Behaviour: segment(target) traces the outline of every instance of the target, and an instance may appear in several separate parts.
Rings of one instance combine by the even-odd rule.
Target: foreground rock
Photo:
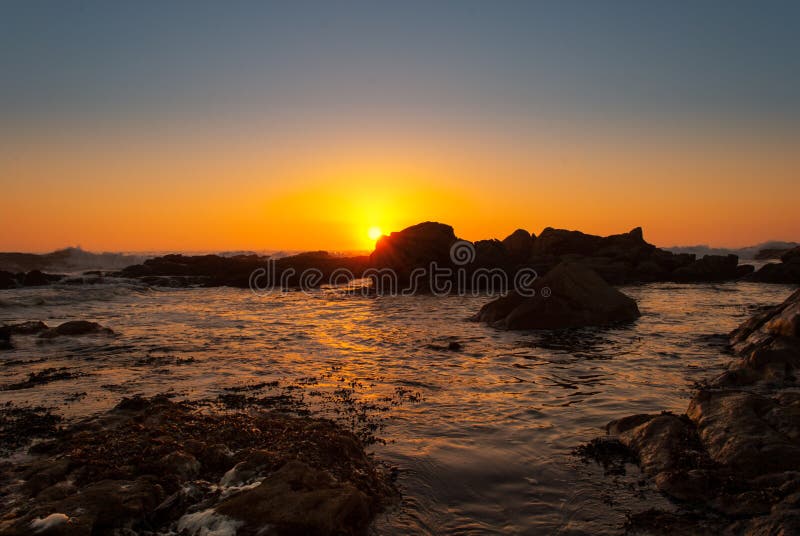
[[[608,424],[609,441],[625,449],[662,492],[679,502],[684,510],[675,513],[647,511],[633,516],[627,528],[631,532],[666,534],[678,531],[699,534],[800,534],[800,400],[795,372],[800,360],[800,294],[799,290],[779,306],[771,308],[751,318],[731,334],[732,347],[741,357],[731,364],[728,371],[695,394],[685,415],[634,415]],[[583,452],[601,452],[597,448],[584,447]]]
[[[267,411],[215,412],[196,404],[178,403],[161,397],[125,399],[108,413],[53,432],[51,439],[31,447],[32,460],[0,466],[1,493],[0,534],[91,534],[169,532],[190,535],[223,534],[263,534],[266,526],[269,534],[363,534],[376,513],[394,492],[388,478],[364,451],[360,441],[331,422]]]
[[[482,307],[473,320],[487,323],[502,329],[551,329],[605,325],[636,320],[640,315],[635,301],[612,287],[591,270],[577,263],[562,263],[533,284],[534,296],[526,297],[514,292],[491,302]]]
[[[731,343],[734,350],[742,358],[731,363],[726,372],[713,381],[713,385],[720,387],[747,386],[757,384],[763,389],[771,389],[796,386],[800,365],[800,289],[778,306],[769,308],[753,317],[744,323],[731,334]]]

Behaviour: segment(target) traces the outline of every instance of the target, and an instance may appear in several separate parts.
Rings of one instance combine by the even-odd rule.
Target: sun
[[[367,234],[371,240],[375,241],[383,235],[383,231],[379,228],[381,227],[373,226],[368,229],[368,230]]]

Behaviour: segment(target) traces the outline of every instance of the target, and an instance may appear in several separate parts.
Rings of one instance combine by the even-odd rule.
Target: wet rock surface
[[[535,295],[527,297],[515,292],[486,304],[475,316],[473,320],[485,322],[502,329],[552,329],[604,325],[635,320],[640,314],[635,301],[612,287],[590,269],[578,263],[562,263],[534,284]]]
[[[678,512],[645,511],[631,516],[625,528],[628,533],[664,534],[676,532],[694,534],[795,534],[800,532],[800,393],[797,389],[795,371],[800,360],[800,290],[778,306],[769,308],[757,314],[731,333],[731,346],[738,357],[724,374],[705,385],[693,396],[685,415],[635,415],[611,422],[607,427],[608,437],[577,449],[580,455],[592,458],[608,466],[608,452],[631,457],[659,489],[679,505]],[[596,447],[602,442],[611,443],[617,450]]]
[[[45,440],[34,444],[23,462],[0,464],[0,534],[107,534],[111,533],[250,534],[363,534],[376,513],[396,495],[389,474],[364,451],[363,443],[353,434],[326,420],[251,407],[240,410],[223,409],[210,402],[174,402],[165,397],[124,399],[110,412],[61,427],[39,415]],[[12,421],[11,435],[35,417],[0,414]]]

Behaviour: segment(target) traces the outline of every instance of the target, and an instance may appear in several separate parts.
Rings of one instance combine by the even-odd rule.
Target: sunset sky
[[[447,222],[465,239],[501,238],[520,226],[538,234],[547,225],[606,235],[642,226],[647,240],[660,246],[699,244],[742,246],[770,239],[800,240],[800,2],[406,2],[7,2],[0,5],[0,251],[46,251],[70,245],[105,251],[314,249],[351,250],[370,248],[369,229],[396,230],[427,219]]]

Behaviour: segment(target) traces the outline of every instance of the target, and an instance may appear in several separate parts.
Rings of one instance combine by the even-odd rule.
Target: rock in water
[[[94,322],[80,320],[78,321],[70,321],[63,323],[56,327],[47,330],[40,333],[39,337],[44,338],[52,338],[60,336],[74,336],[94,334],[110,335],[114,335],[114,331]]]
[[[607,325],[612,323],[633,321],[641,315],[634,300],[609,285],[593,271],[580,264],[563,262],[534,284],[535,296],[527,297],[515,292],[486,304],[473,319],[504,329],[554,329],[574,327]]]
[[[800,245],[781,254],[781,263],[768,263],[752,274],[748,276],[748,280],[760,282],[772,283],[793,284],[800,283]]]
[[[436,222],[423,222],[379,239],[373,252],[370,256],[371,265],[377,268],[390,268],[396,270],[399,276],[408,276],[414,268],[427,267],[431,261],[445,266],[450,264],[450,248],[458,240],[451,226]]]

